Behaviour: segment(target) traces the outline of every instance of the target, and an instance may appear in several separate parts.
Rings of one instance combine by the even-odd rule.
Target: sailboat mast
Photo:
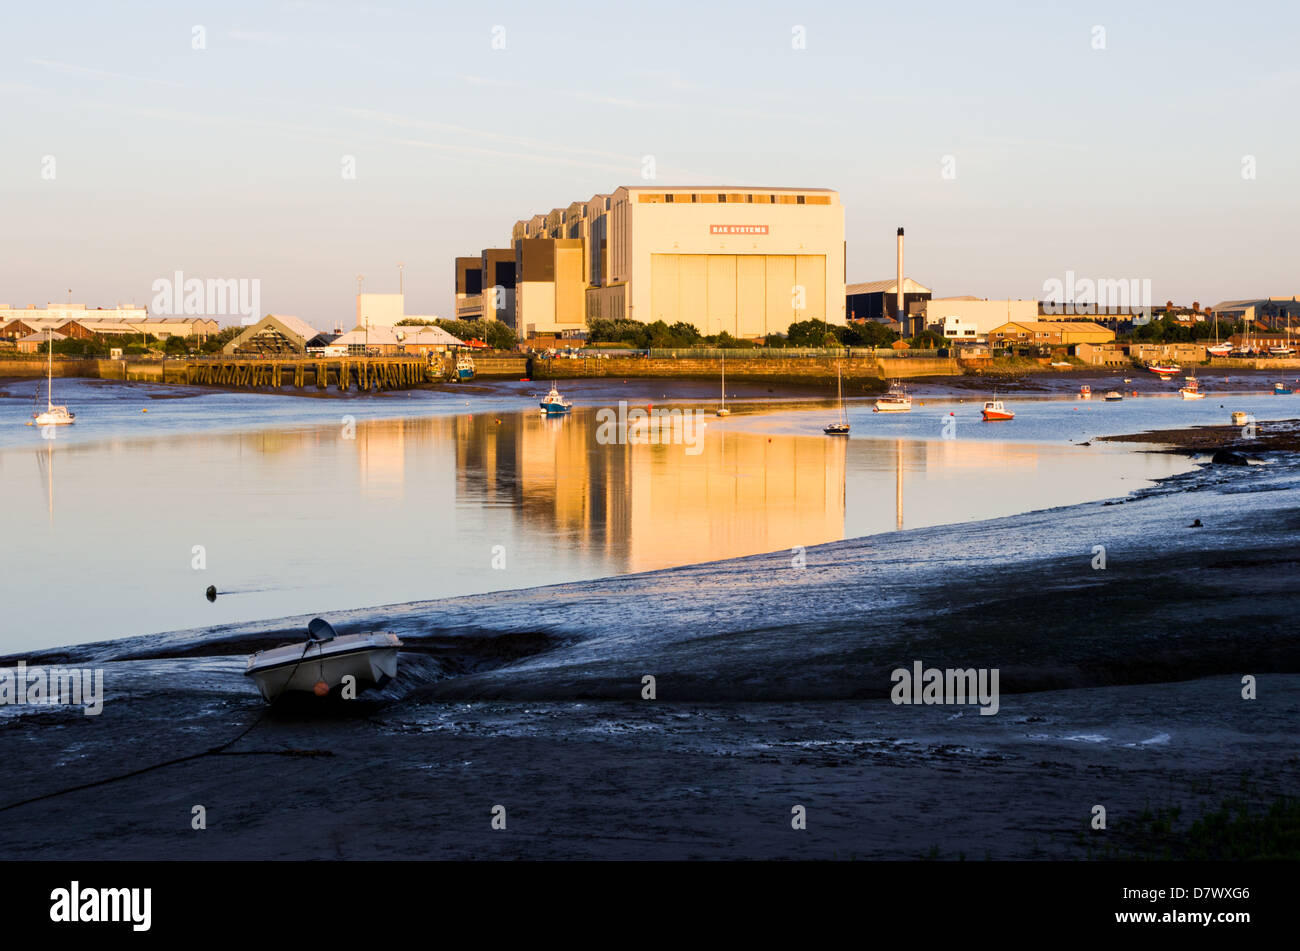
[[[47,384],[47,409],[52,411],[52,347],[53,343],[52,336],[52,326],[47,329],[48,333],[47,352],[48,363]]]
[[[725,409],[725,351],[721,355],[721,407]]]
[[[837,396],[839,407],[839,416],[840,422],[844,422],[845,418],[845,414],[842,396],[842,364],[837,366]]]

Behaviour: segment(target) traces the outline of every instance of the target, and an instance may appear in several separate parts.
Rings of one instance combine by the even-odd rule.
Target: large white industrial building
[[[521,336],[582,330],[591,318],[626,318],[644,322],[689,323],[708,336],[724,331],[739,338],[785,332],[791,322],[813,319],[845,324],[845,267],[844,212],[836,190],[813,188],[664,187],[632,185],[517,222],[513,229],[514,285],[495,294],[499,302],[512,293],[514,326]],[[494,292],[493,276],[474,269],[474,258],[461,258],[457,265],[457,309],[472,307],[475,288],[485,295]]]

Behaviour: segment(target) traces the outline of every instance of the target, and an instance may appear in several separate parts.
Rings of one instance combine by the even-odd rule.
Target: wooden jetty
[[[280,389],[289,384],[300,390],[311,386],[321,390],[335,385],[340,392],[347,392],[354,383],[362,391],[403,389],[443,379],[444,369],[442,361],[431,363],[425,357],[355,357],[325,358],[235,358],[186,361],[183,378],[187,384],[208,385],[241,388],[259,388]]]

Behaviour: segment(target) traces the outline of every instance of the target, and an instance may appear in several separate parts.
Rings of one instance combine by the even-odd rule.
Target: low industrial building
[[[845,287],[847,319],[851,322],[869,320],[884,323],[894,322],[897,303],[898,279],[849,284]],[[916,309],[931,300],[932,290],[905,276],[903,283],[903,312],[907,314],[917,313]]]
[[[488,249],[478,258],[457,258],[456,306],[458,316],[493,315],[514,327],[520,338],[536,335],[572,336],[585,330],[589,320],[599,318],[690,323],[707,336],[725,331],[735,337],[756,337],[785,331],[792,322],[813,319],[842,325],[846,322],[844,286],[844,215],[837,191],[819,188],[674,186],[628,186],[518,221],[512,228],[513,286],[508,284],[504,249]],[[490,301],[487,297],[495,286],[503,290]]]
[[[44,344],[51,340],[57,343],[68,338],[61,333],[48,331],[35,333],[19,338],[16,343],[16,350],[21,353],[39,353]]]
[[[400,329],[389,326],[370,326],[356,328],[335,338],[325,350],[328,355],[392,355],[403,352],[402,342],[398,334]]]
[[[948,340],[963,341],[988,340],[991,331],[1010,323],[1035,323],[1039,321],[1037,302],[1032,300],[991,300],[968,296],[933,298],[921,303],[918,307],[916,316],[921,327],[938,332]]]
[[[1300,296],[1241,300],[1224,301],[1214,305],[1210,310],[1221,320],[1243,320],[1263,325],[1275,330],[1285,328],[1290,322],[1300,327]]]
[[[1115,343],[1080,343],[1075,346],[1074,355],[1087,364],[1097,366],[1121,366],[1129,363],[1130,359],[1127,345]]]
[[[1282,348],[1286,347],[1295,348],[1300,342],[1300,335],[1272,332],[1261,333],[1252,331],[1249,335],[1241,334],[1232,334],[1227,341],[1236,349],[1251,349],[1257,351],[1266,350],[1270,348]]]
[[[403,351],[408,354],[425,355],[433,353],[445,353],[465,346],[464,342],[439,326],[410,326],[395,328],[400,335],[399,340]]]
[[[61,323],[70,320],[76,320],[85,324],[91,321],[104,321],[116,323],[135,323],[148,318],[147,308],[132,306],[116,306],[109,308],[89,308],[84,304],[64,304],[48,303],[43,307],[30,306],[19,308],[0,303],[0,326],[14,320],[53,322]]]
[[[1170,361],[1177,363],[1198,363],[1207,360],[1206,347],[1200,344],[1186,343],[1130,343],[1129,348],[1130,357],[1141,362]]]
[[[1115,339],[1115,332],[1090,321],[1050,321],[1023,320],[1006,322],[992,329],[988,335],[990,346],[1019,346],[1064,347],[1085,343],[1093,344],[1110,342]]]
[[[202,341],[219,331],[217,320],[201,317],[148,317],[144,308],[108,308],[88,309],[83,305],[51,305],[44,308],[31,307],[19,309],[0,306],[0,336],[14,337],[47,331],[52,328],[65,335],[85,339],[150,334],[161,341],[173,336],[194,337]]]

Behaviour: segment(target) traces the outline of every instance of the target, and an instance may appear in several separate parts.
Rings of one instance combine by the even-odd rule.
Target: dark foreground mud
[[[636,858],[1083,858],[1130,854],[1139,848],[1147,810],[1178,809],[1182,824],[1234,797],[1260,808],[1300,787],[1300,645],[1294,590],[1300,571],[1300,506],[1296,464],[1285,455],[1263,452],[1260,466],[1207,466],[1124,499],[810,548],[800,569],[789,552],[594,582],[331,615],[338,630],[390,629],[406,642],[399,680],[354,708],[317,715],[269,711],[242,676],[244,652],[298,635],[305,618],[80,646],[21,659],[104,668],[107,698],[98,718],[68,708],[0,707],[0,850],[9,857],[202,858]],[[890,702],[891,670],[919,661],[927,666],[998,668],[1001,693],[997,715],[980,716],[976,706],[905,706]],[[245,737],[218,753],[10,809],[2,806],[217,747],[252,727]],[[1088,827],[1094,805],[1108,809],[1106,833]],[[807,807],[807,831],[790,829],[795,805]],[[207,830],[190,829],[195,805],[207,810]],[[1257,677],[1257,700],[1241,698],[1245,675]],[[493,806],[505,806],[507,829],[492,830]],[[641,699],[645,676],[655,677],[656,700]]]

